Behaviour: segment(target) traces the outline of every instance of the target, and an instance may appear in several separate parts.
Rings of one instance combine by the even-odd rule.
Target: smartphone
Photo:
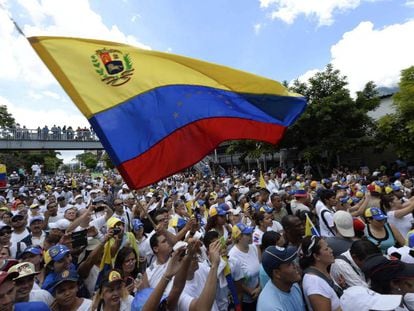
[[[113,231],[114,235],[118,235],[121,231],[121,228],[117,227],[113,228]]]
[[[227,245],[226,241],[224,237],[224,236],[221,236],[220,239],[220,243],[224,249]]]

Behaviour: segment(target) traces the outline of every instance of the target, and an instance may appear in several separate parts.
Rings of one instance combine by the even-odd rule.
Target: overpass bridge
[[[97,150],[104,149],[97,136],[93,132],[88,129],[67,130],[63,130],[59,128],[53,128],[50,130],[46,128],[30,129],[24,128],[0,128],[0,150]]]

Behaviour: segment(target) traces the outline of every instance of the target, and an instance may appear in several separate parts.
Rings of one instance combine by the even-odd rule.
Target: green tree
[[[104,162],[106,167],[110,169],[113,169],[115,167],[113,163],[108,154],[108,153],[104,152],[106,153],[104,153],[102,158]]]
[[[309,79],[307,84],[295,80],[291,90],[305,96],[308,101],[307,109],[294,125],[289,129],[281,143],[280,147],[291,148],[296,147],[301,154],[305,154],[308,159],[317,163],[317,167],[322,160],[329,170],[334,164],[339,164],[340,155],[349,152],[353,152],[359,148],[366,146],[371,142],[370,134],[374,126],[373,120],[367,115],[368,111],[376,108],[379,104],[374,82],[368,82],[364,89],[357,94],[357,99],[353,101],[348,90],[346,77],[341,74],[339,70],[334,69],[329,63],[323,72],[319,72]],[[321,174],[320,166],[318,168]]]
[[[9,113],[6,105],[0,105],[0,126],[3,127],[11,127],[15,124],[15,120],[13,116]]]
[[[76,155],[76,158],[84,165],[89,169],[95,169],[98,162],[97,155],[90,152],[86,152],[81,154]]]
[[[399,86],[399,90],[393,97],[393,105],[395,109],[394,113],[384,116],[378,120],[377,137],[378,147],[382,149],[392,145],[397,155],[406,159],[407,160],[414,160],[414,150],[413,146],[414,142],[414,66],[409,67],[409,68],[402,70]]]

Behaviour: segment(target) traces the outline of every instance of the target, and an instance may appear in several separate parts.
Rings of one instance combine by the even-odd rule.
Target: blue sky
[[[29,128],[56,124],[77,126],[89,124],[62,90],[22,36],[17,33],[7,16],[13,16],[27,36],[36,35],[54,35],[96,38],[128,43],[137,46],[189,56],[241,69],[281,81],[299,78],[305,81],[318,70],[322,70],[330,62],[348,77],[350,92],[358,91],[371,79],[380,86],[393,86],[397,84],[401,69],[414,65],[414,0],[366,0],[212,0],[208,1],[170,0],[74,0],[70,1],[52,0],[0,0],[0,50],[2,54],[0,61],[0,104],[7,105],[17,121]],[[70,153],[65,159],[73,157]]]

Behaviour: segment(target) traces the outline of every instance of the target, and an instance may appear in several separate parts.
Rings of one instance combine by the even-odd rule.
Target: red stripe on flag
[[[216,118],[203,119],[189,124],[177,130],[170,135],[159,142],[150,149],[136,158],[126,161],[117,167],[128,185],[132,189],[138,189],[150,185],[171,175],[195,164],[208,154],[222,142],[227,140],[244,139],[249,139],[263,141],[275,144],[283,137],[286,127],[278,125],[238,118],[229,118],[222,117]]]

